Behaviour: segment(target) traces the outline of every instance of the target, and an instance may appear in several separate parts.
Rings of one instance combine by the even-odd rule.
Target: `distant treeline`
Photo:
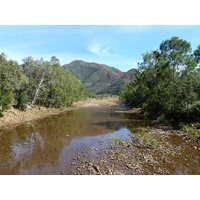
[[[57,108],[62,107],[66,107],[70,106],[73,102],[85,98],[87,94],[85,89],[82,83],[69,72],[60,67],[59,60],[53,55],[50,61],[39,60],[35,60],[31,57],[28,57],[23,60],[23,64],[19,65],[16,61],[8,60],[3,52],[0,56],[0,116],[2,116],[3,111],[7,109],[12,105],[22,110],[26,109],[27,105],[38,105],[48,107],[53,107]]]
[[[155,119],[168,120],[175,122],[200,122],[200,45],[196,50],[192,51],[191,44],[177,37],[171,37],[173,38],[163,41],[160,45],[159,50],[148,52],[143,55],[143,61],[138,64],[139,69],[125,90],[121,91],[121,99],[125,100],[127,104],[133,107],[142,107],[144,112],[148,116]]]

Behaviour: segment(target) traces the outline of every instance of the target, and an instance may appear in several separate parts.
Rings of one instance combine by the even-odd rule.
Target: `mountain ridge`
[[[67,64],[66,64],[61,67],[68,71],[69,71],[81,81],[86,87],[89,93],[98,94],[119,94],[122,89],[130,82],[131,76],[136,70],[132,69],[126,72],[123,72],[118,69],[104,64],[100,64],[93,62],[88,62],[81,60],[75,60]]]

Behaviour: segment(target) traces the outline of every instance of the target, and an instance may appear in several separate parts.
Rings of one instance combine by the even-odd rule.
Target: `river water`
[[[124,139],[128,139],[130,131],[126,127],[126,118],[121,116],[123,115],[116,112],[116,109],[102,108],[86,108],[77,110],[65,112],[54,116],[22,124],[12,129],[5,129],[0,132],[0,174],[59,174],[68,169],[68,171],[72,170],[71,163],[76,154],[84,151],[86,147],[97,148],[99,154],[101,149],[104,150],[109,147],[108,140],[113,137]],[[99,143],[100,139],[105,144]],[[93,156],[95,156],[95,151]]]
[[[131,114],[127,114],[118,112],[118,109],[110,108],[84,108],[76,110],[69,111],[42,119],[25,123],[13,128],[0,130],[0,174],[61,174],[65,171],[65,174],[70,174],[74,168],[73,162],[75,157],[80,154],[85,152],[89,148],[91,151],[90,156],[94,159],[99,156],[102,152],[110,149],[110,142],[113,138],[117,138],[125,140],[130,140],[129,134],[130,132],[130,126],[129,122],[132,122],[131,126],[137,127],[146,122],[138,119],[134,116],[134,120]]]

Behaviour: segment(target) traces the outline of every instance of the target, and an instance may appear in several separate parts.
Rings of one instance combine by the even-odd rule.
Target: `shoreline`
[[[41,107],[35,106],[37,107],[30,109],[32,110],[21,111],[17,109],[12,108],[4,112],[4,116],[0,119],[0,130],[7,128],[12,128],[17,126],[25,122],[29,122],[31,121],[45,118],[65,112],[75,110],[80,108],[93,107],[115,107],[120,108],[120,104],[122,104],[122,103],[118,98],[114,97],[105,97],[107,98],[99,99],[89,99],[82,101],[75,102],[71,107],[60,109]]]

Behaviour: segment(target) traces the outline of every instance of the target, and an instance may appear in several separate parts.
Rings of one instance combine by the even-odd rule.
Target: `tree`
[[[17,100],[17,107],[21,110],[23,111],[26,110],[27,106],[28,102],[29,103],[27,95],[25,91],[21,90],[19,93],[19,94],[16,100]]]
[[[1,54],[0,57],[0,83],[1,83],[0,87],[0,91],[1,93],[9,96],[14,99],[15,96],[17,91],[21,86],[23,83],[24,85],[27,80],[24,74],[21,72],[20,67],[17,62],[10,60],[9,62],[6,58],[5,54]]]
[[[199,86],[196,87],[198,81],[199,73],[197,69],[197,62],[193,54],[191,54],[191,46],[188,42],[177,37],[172,37],[171,39],[163,41],[160,46],[159,50],[154,51],[147,53],[143,57],[143,61],[139,65],[139,72],[133,79],[126,89],[120,96],[133,106],[139,107],[143,107],[145,112],[146,112],[152,117],[156,118],[165,116],[163,117],[176,121],[183,120],[187,120],[191,119],[191,107],[195,102],[200,100],[198,94]]]
[[[46,70],[45,61],[44,63],[43,59],[39,60],[35,60],[31,57],[28,57],[23,60],[24,62],[22,65],[22,69],[28,78],[29,82],[27,90],[29,98],[29,101],[34,105],[36,102],[40,92],[44,86],[43,84],[46,74]]]
[[[200,64],[200,44],[194,52],[195,59],[198,64]]]
[[[71,73],[66,71],[60,67],[59,61],[54,55],[50,61],[39,60],[35,60],[30,57],[24,59],[24,63],[22,65],[23,72],[25,73],[29,80],[28,95],[29,99],[32,104],[38,104],[43,105],[48,107],[52,106],[53,107],[70,106],[73,102],[78,100],[85,95],[85,90],[83,86],[79,80],[73,77]]]
[[[71,73],[66,71],[62,68],[60,66],[59,60],[53,55],[50,61],[44,61],[43,59],[35,60],[31,57],[24,58],[21,66],[16,62],[12,60],[7,60],[5,54],[1,54],[0,57],[0,117],[4,111],[9,108],[10,104],[22,110],[25,110],[29,102],[35,105],[40,105],[48,107],[60,107],[69,106],[75,101],[77,101],[86,96],[86,91],[84,87],[80,81],[74,77]]]
[[[56,67],[60,67],[60,63],[58,58],[56,56],[52,56],[50,61],[50,65]]]
[[[0,117],[4,116],[3,115],[3,111],[4,111],[10,108],[10,106],[9,106],[11,102],[12,99],[10,97],[6,95],[4,95],[0,93]]]
[[[5,54],[1,54],[0,57],[0,111],[2,116],[3,111],[9,108],[9,105],[14,104],[16,104],[16,98],[18,94],[21,89],[27,82],[26,76],[21,72],[19,64],[17,62],[10,60],[8,61]]]

